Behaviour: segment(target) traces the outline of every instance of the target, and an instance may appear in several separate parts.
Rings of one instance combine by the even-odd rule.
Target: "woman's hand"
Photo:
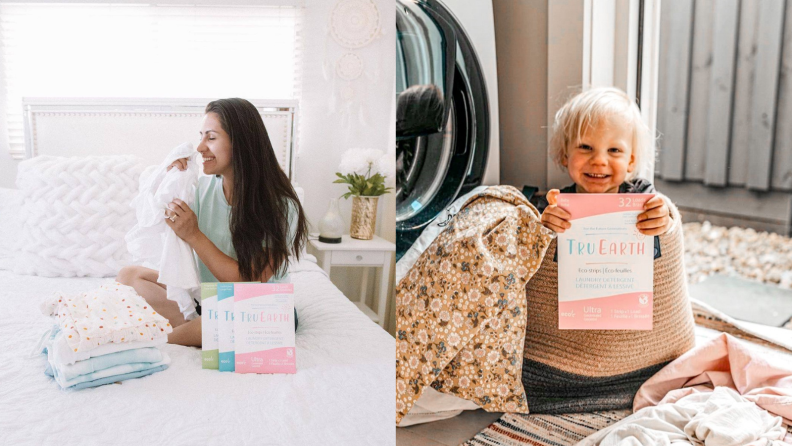
[[[569,213],[557,206],[557,197],[560,192],[558,189],[552,189],[547,193],[546,198],[548,200],[548,204],[541,216],[540,220],[543,225],[544,226],[558,233],[563,233],[567,229],[571,227],[571,223],[568,221],[571,216]]]
[[[165,211],[165,222],[175,233],[179,237],[190,245],[200,233],[196,216],[186,203],[179,199],[174,199],[168,206],[168,210]]]
[[[168,167],[165,171],[169,171],[171,168],[175,167],[179,170],[182,171],[186,170],[187,166],[188,158],[181,158],[183,159],[178,159],[175,161],[170,165]]]
[[[641,234],[652,236],[665,234],[670,229],[672,222],[669,209],[662,197],[656,195],[646,202],[644,207],[645,211],[637,216],[638,222],[636,226]]]

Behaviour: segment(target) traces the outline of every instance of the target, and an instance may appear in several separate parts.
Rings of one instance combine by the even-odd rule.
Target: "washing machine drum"
[[[422,1],[398,0],[397,9],[396,87],[397,91],[397,186],[396,190],[397,260],[409,248],[426,225],[459,196],[481,184],[486,165],[490,129],[486,87],[480,64],[470,41],[459,23],[443,4],[437,1]]]

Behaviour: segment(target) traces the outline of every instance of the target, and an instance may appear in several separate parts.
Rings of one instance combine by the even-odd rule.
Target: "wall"
[[[508,184],[520,188],[524,185],[533,185],[545,190],[547,180],[547,8],[547,0],[493,0],[493,6],[497,49],[501,154],[500,172],[501,184]]]
[[[695,2],[687,1],[672,4],[662,2],[658,122],[660,135],[657,177],[663,180],[663,190],[690,218],[777,232],[786,235],[792,234],[792,127],[789,123],[792,112],[792,76],[788,75],[792,66],[792,2]]]
[[[395,155],[394,104],[395,40],[395,12],[393,3],[385,0],[373,0],[379,9],[383,31],[382,35],[367,46],[357,49],[343,48],[334,41],[328,32],[330,15],[336,2],[327,0],[306,0],[302,36],[304,47],[303,86],[302,91],[295,179],[305,189],[306,201],[305,209],[313,232],[318,232],[318,223],[326,211],[330,199],[339,197],[346,189],[343,185],[332,183],[343,152],[349,148],[377,148]],[[347,52],[355,53],[364,61],[365,69],[364,75],[348,85],[354,89],[355,103],[351,113],[344,113],[343,101],[332,101],[341,95],[345,82],[335,80],[333,67],[336,60]],[[392,193],[380,200],[377,227],[377,234],[390,241],[395,242],[395,200]],[[12,160],[8,152],[3,118],[0,123],[0,187],[14,188],[18,161]],[[333,270],[332,279],[347,296],[357,296],[361,270],[341,268]],[[351,200],[341,200],[340,207],[348,225],[351,212]],[[378,288],[377,280],[371,280],[368,296],[373,296]]]
[[[318,231],[318,223],[327,210],[329,200],[343,194],[346,189],[342,184],[332,184],[343,152],[349,148],[375,148],[390,152],[395,157],[394,81],[395,63],[395,11],[393,1],[374,0],[379,9],[384,34],[364,48],[348,49],[337,44],[328,33],[329,17],[335,2],[326,0],[307,0],[304,27],[304,60],[298,157],[296,164],[296,180],[305,190],[307,203],[305,207],[313,231]],[[340,96],[347,82],[334,80],[332,70],[323,70],[323,65],[334,64],[337,59],[348,51],[356,54],[364,61],[365,71],[363,77],[350,84],[363,109],[353,107],[353,114],[343,113],[343,106],[332,98]],[[380,200],[376,234],[395,243],[395,200],[392,193]],[[360,268],[333,268],[331,280],[348,296],[355,298],[359,295]],[[340,201],[341,213],[348,225],[352,199]],[[370,284],[369,296],[374,296],[378,287],[377,279]]]

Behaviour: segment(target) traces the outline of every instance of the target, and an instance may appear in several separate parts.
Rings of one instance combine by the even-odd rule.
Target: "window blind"
[[[2,103],[5,113],[10,151],[15,158],[21,158],[24,150],[22,97],[153,97],[188,98],[237,97],[263,99],[295,99],[299,97],[300,47],[299,43],[301,8],[292,6],[220,6],[121,4],[56,4],[0,3],[0,76],[2,80]]]

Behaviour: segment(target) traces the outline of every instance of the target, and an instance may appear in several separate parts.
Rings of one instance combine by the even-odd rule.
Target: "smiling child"
[[[561,234],[571,226],[569,213],[558,207],[556,201],[558,193],[656,193],[654,186],[647,180],[637,176],[643,169],[645,161],[654,156],[654,140],[649,129],[643,121],[637,105],[621,90],[614,88],[594,88],[577,95],[568,101],[556,114],[550,146],[551,155],[556,164],[566,170],[574,184],[561,190],[553,189],[538,203],[542,225]],[[638,216],[637,228],[641,233],[652,236],[665,234],[674,226],[665,197],[656,194],[652,199],[648,200],[642,213]]]

